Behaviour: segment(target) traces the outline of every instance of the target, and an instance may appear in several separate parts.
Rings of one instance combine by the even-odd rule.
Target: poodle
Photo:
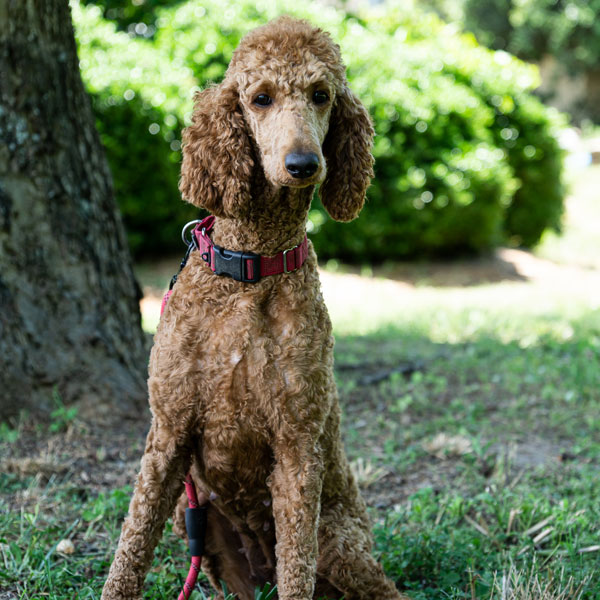
[[[325,209],[335,220],[350,221],[360,213],[373,172],[372,143],[374,132],[368,112],[348,87],[339,48],[326,33],[306,22],[285,16],[247,33],[234,53],[223,82],[197,93],[193,123],[183,131],[183,157],[180,189],[185,200],[210,211],[210,234],[204,226],[197,236],[208,245],[190,253],[162,315],[151,354],[148,385],[153,418],[130,507],[102,596],[104,600],[141,598],[143,583],[167,517],[175,511],[176,530],[181,531],[183,481],[189,470],[204,502],[208,502],[206,544],[202,567],[215,589],[222,581],[242,600],[253,600],[255,587],[276,582],[279,600],[339,599],[354,600],[405,600],[371,555],[372,539],[365,505],[347,462],[340,434],[340,411],[334,378],[332,328],[321,292],[315,252],[306,237],[307,215],[316,184]],[[233,267],[226,262],[229,256],[241,257]]]

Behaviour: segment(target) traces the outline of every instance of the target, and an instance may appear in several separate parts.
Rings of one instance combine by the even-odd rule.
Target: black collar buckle
[[[255,283],[260,280],[260,255],[250,252],[244,252],[228,250],[213,244],[214,256],[214,262],[211,266],[215,274],[230,277],[237,281]],[[248,277],[247,261],[252,261],[253,268],[252,270],[253,274],[252,278]]]

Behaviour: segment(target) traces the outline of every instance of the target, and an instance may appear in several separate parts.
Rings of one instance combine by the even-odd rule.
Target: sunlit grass
[[[535,251],[538,256],[562,263],[578,265],[590,268],[600,269],[600,165],[595,165],[585,170],[578,169],[569,174],[569,183],[571,191],[567,199],[566,205],[567,209],[564,220],[564,232],[561,236],[551,232],[546,233],[540,245]]]
[[[566,340],[572,333],[571,322],[587,316],[593,318],[600,305],[600,292],[590,289],[588,282],[567,287],[564,282],[550,281],[545,284],[534,282],[509,282],[471,287],[439,288],[427,286],[411,289],[402,284],[380,279],[366,279],[353,276],[333,276],[325,272],[322,277],[325,297],[337,334],[366,334],[390,327],[427,335],[434,341],[455,343],[483,333],[495,335],[504,342],[519,339],[525,344],[546,333]]]

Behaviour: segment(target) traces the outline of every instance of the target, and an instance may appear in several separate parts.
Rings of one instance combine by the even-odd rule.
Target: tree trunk
[[[0,0],[0,420],[23,409],[42,414],[52,407],[55,389],[65,403],[87,398],[111,403],[128,411],[144,394],[147,358],[139,311],[139,289],[135,281],[123,227],[115,205],[109,169],[94,124],[90,103],[81,80],[68,0]]]

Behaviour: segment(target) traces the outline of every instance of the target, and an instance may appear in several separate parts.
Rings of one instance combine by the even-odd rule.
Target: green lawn
[[[339,385],[346,447],[373,515],[377,554],[389,575],[416,600],[460,599],[600,599],[600,241],[599,166],[574,176],[563,238],[548,235],[535,254],[505,249],[493,257],[450,264],[393,265],[360,271],[331,263],[322,272],[323,287],[336,331],[336,373]],[[59,404],[49,424],[33,426],[27,419],[0,427],[0,598],[98,598],[117,538],[143,443],[144,424],[117,426],[118,437]],[[147,582],[146,598],[172,598],[187,569],[185,547],[167,528]],[[143,264],[137,271],[150,296],[144,305],[144,321],[150,329],[157,319],[158,299],[178,261],[174,259],[159,268]],[[74,541],[74,554],[58,553],[56,546],[62,538]]]

